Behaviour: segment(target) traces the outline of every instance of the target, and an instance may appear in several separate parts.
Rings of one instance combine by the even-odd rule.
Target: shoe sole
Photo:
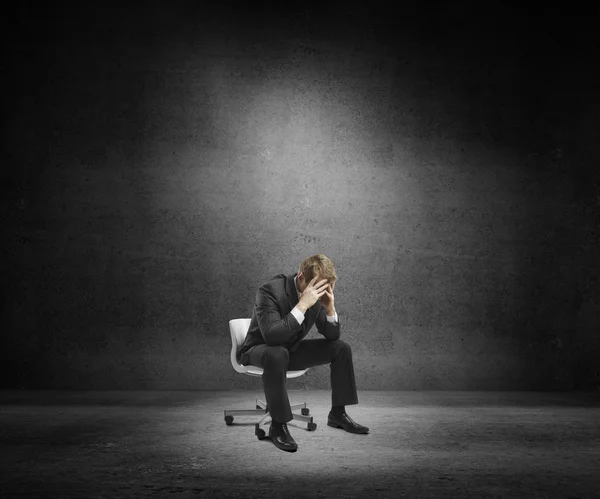
[[[281,450],[288,452],[296,452],[297,450],[297,446],[293,448],[288,448],[277,445],[273,439],[269,436],[266,438],[269,440],[271,440],[275,447],[276,447]]]
[[[367,434],[369,433],[368,429],[367,431],[356,431],[348,430],[342,426],[338,424],[329,421],[328,420],[327,425],[334,428],[338,428],[343,429],[343,430],[353,434]]]

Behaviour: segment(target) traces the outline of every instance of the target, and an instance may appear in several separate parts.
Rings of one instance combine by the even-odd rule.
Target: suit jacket
[[[340,338],[340,327],[339,322],[335,324],[329,322],[326,317],[326,312],[319,300],[306,311],[303,323],[299,324],[291,311],[298,302],[299,298],[294,282],[294,278],[297,274],[286,275],[278,274],[261,286],[256,295],[250,326],[244,342],[238,354],[238,361],[245,352],[257,345],[264,344],[271,346],[284,346],[291,352],[293,352],[315,324],[319,333],[327,339],[334,340]]]

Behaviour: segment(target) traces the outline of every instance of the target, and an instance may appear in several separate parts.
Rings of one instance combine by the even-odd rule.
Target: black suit
[[[299,370],[320,365],[331,363],[332,406],[358,404],[352,358],[352,353],[349,345],[340,339],[340,323],[331,323],[327,320],[325,310],[319,301],[305,312],[304,321],[300,325],[291,311],[299,300],[294,281],[295,274],[287,275],[279,274],[262,285],[257,292],[249,331],[239,353],[240,363],[244,365],[254,365],[264,369],[262,377],[268,407],[273,419],[282,423],[292,420],[292,415],[285,385],[287,370]],[[314,323],[324,339],[304,340]]]

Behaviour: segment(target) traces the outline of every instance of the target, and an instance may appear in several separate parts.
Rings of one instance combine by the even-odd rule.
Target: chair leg
[[[265,432],[259,426],[269,423],[272,418],[268,409],[267,403],[260,399],[256,399],[256,409],[232,409],[224,411],[225,421],[228,426],[233,426],[234,416],[246,416],[261,415],[262,417],[259,422],[255,424],[255,433],[261,440],[265,438]],[[293,419],[290,423],[294,426],[310,431],[314,431],[318,426],[313,421],[313,417],[309,416],[309,412],[306,402],[291,405],[291,411],[301,409],[301,414],[292,413]],[[296,424],[295,421],[299,421],[305,424]]]
[[[304,403],[296,404],[291,406],[292,411],[296,409],[301,409],[301,414],[305,416],[308,416],[310,413],[309,407],[308,409],[307,406],[306,402],[302,402]]]
[[[306,416],[293,413],[293,420],[287,424],[289,424],[309,431],[313,431],[317,429],[317,424],[313,422],[313,416]],[[305,424],[296,424],[296,421],[300,421]]]
[[[224,410],[224,417],[225,423],[229,426],[233,425],[234,416],[243,416],[264,415],[269,413],[264,409],[251,409],[245,410],[231,409],[229,410]]]
[[[235,409],[233,410],[225,410],[224,413],[225,416],[232,416],[239,415],[237,416],[245,415],[249,416],[256,415],[261,415],[265,414],[266,410],[264,409],[250,409],[246,410],[242,409],[242,410]]]
[[[307,423],[312,423],[313,421],[313,417],[311,416],[306,416],[293,413],[292,412],[293,420],[297,421],[301,421]]]
[[[266,412],[261,420],[257,423],[259,426],[263,424],[268,424],[266,423],[270,422],[271,416],[269,412]]]

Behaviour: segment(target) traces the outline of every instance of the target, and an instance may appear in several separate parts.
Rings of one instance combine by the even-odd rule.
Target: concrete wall
[[[3,203],[5,221],[3,364],[9,372],[2,385],[13,388],[166,389],[260,388],[260,382],[235,373],[229,362],[228,319],[250,315],[257,286],[274,274],[295,271],[303,257],[323,251],[337,266],[336,300],[345,339],[353,346],[358,389],[589,389],[599,384],[599,297],[598,238],[599,212],[598,95],[589,46],[592,21],[583,17],[566,21],[556,12],[529,22],[520,11],[499,10],[489,18],[460,5],[435,14],[406,4],[396,16],[386,6],[291,8],[286,11],[217,10],[164,2],[144,9],[15,10],[10,61],[12,89],[4,106],[9,110]],[[328,367],[318,367],[290,387],[328,388]]]

